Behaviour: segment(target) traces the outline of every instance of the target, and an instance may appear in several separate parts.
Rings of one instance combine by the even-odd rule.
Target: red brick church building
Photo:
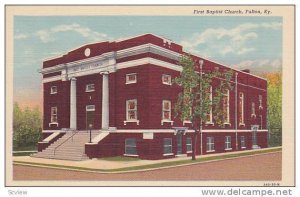
[[[150,34],[146,34],[118,41],[89,44],[73,50],[61,56],[44,61],[40,72],[43,76],[44,115],[43,122],[42,140],[38,144],[39,152],[34,156],[60,159],[81,160],[91,158],[117,156],[127,156],[138,157],[142,159],[161,159],[192,154],[194,131],[191,127],[191,123],[187,121],[182,122],[179,118],[175,118],[174,108],[180,88],[172,82],[182,72],[182,67],[178,65],[179,57],[185,53],[182,46],[162,37]],[[213,120],[213,110],[209,113],[210,118],[203,126],[203,131],[196,145],[196,154],[205,154],[247,150],[255,148],[267,148],[267,130],[266,123],[267,101],[267,83],[265,79],[252,74],[247,70],[240,71],[213,61],[196,56],[192,56],[197,64],[203,64],[203,70],[210,70],[217,67],[222,71],[230,69],[233,71],[235,80],[230,81],[234,87],[226,96],[226,120],[223,127],[216,126]],[[215,88],[212,84],[212,97]]]

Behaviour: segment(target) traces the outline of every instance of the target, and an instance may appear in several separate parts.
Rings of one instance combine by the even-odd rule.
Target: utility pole
[[[238,72],[236,72],[235,75],[235,123],[236,139],[236,150],[238,150],[238,135],[237,131],[238,127],[238,122],[237,118],[238,120],[237,109],[238,98],[237,93],[237,84],[238,86],[237,81]]]
[[[200,85],[199,83],[200,89],[200,114],[202,114],[202,110],[203,112],[202,107],[202,70],[204,61],[203,60],[199,60],[200,68]],[[200,150],[201,150],[200,154],[203,155],[203,142],[202,127],[202,119],[200,115],[200,126],[199,130],[200,134],[200,146],[201,146]]]

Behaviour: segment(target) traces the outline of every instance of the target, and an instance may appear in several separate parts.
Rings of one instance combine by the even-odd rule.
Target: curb
[[[156,170],[165,169],[179,167],[187,166],[192,165],[208,163],[213,162],[223,161],[227,160],[231,160],[239,158],[251,157],[256,156],[269,154],[273,154],[282,152],[282,150],[277,151],[264,153],[259,153],[251,155],[239,156],[234,157],[230,158],[218,159],[206,161],[200,161],[192,163],[182,164],[167,166],[153,168],[145,169],[134,170],[114,171],[113,169],[109,169],[106,171],[101,171],[101,169],[89,168],[91,169],[76,169],[76,167],[70,166],[62,167],[50,166],[38,164],[31,164],[14,161],[13,164],[20,165],[36,167],[41,167],[46,168],[57,169],[68,170],[84,172],[88,172],[106,174],[119,174],[124,173],[143,172]],[[131,166],[134,167],[139,167],[137,166]]]

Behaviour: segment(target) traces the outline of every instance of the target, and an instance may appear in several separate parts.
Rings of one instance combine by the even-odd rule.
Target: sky
[[[282,17],[254,17],[194,16],[14,16],[14,61],[13,65],[14,77],[14,102],[18,102],[23,107],[31,107],[36,106],[41,107],[42,103],[42,76],[38,71],[42,66],[43,60],[52,57],[64,54],[73,49],[89,43],[105,41],[112,41],[129,37],[133,37],[145,33],[151,33],[165,37],[183,46],[185,51],[201,56],[238,69],[250,69],[252,73],[258,74],[267,72],[280,71],[282,66]]]

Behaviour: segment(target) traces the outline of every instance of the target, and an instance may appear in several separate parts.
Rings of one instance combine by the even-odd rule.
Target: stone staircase
[[[53,159],[69,160],[78,161],[85,160],[89,159],[85,153],[85,143],[89,142],[90,135],[89,132],[85,131],[79,131],[77,132],[68,132],[62,137],[53,143],[48,147],[44,150],[30,156],[34,157]],[[92,131],[92,139],[96,136],[100,134],[100,131]]]

